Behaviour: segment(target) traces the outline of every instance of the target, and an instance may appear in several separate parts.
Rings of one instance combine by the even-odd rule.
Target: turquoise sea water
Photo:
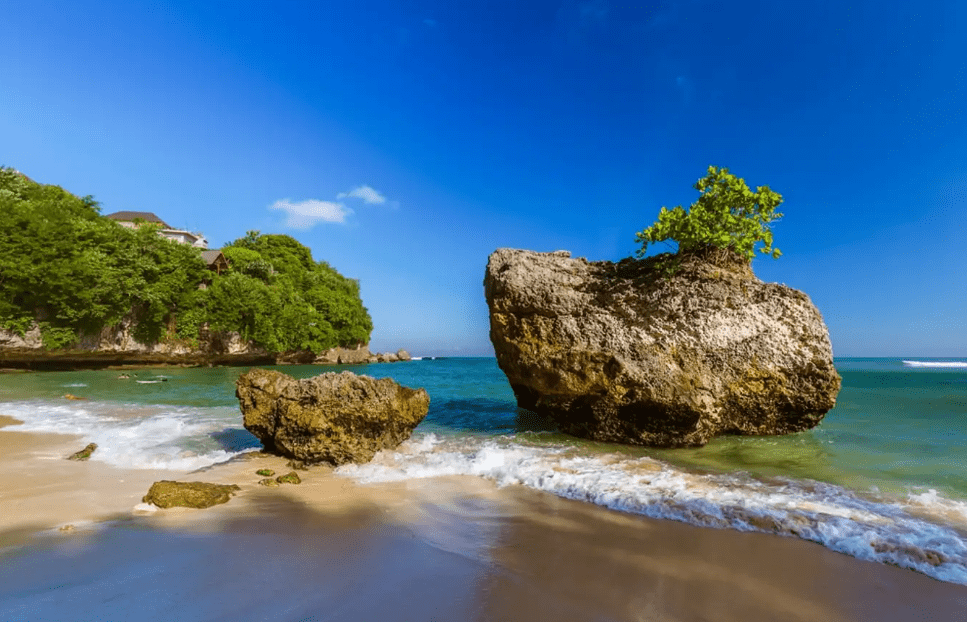
[[[783,437],[721,437],[701,449],[659,450],[592,443],[558,434],[545,422],[516,407],[511,389],[493,359],[451,358],[352,367],[288,366],[278,369],[299,378],[344,369],[377,377],[390,377],[407,386],[426,388],[432,398],[429,414],[411,439],[395,452],[383,452],[369,465],[341,467],[336,474],[365,483],[460,474],[478,475],[502,485],[523,485],[618,510],[719,528],[773,532],[811,540],[847,554],[911,568],[945,581],[967,583],[967,368],[908,367],[900,359],[837,359],[844,383],[835,408],[816,429]],[[259,447],[258,441],[243,429],[233,384],[244,368],[170,369],[128,371],[128,380],[111,370],[0,375],[0,413],[25,421],[15,429],[78,434],[100,446],[92,459],[130,468],[168,468],[181,472],[207,466]],[[87,399],[66,400],[65,393]]]

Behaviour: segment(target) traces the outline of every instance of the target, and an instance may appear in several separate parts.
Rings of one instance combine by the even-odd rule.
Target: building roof
[[[128,211],[119,211],[105,216],[105,217],[116,221],[125,222],[133,222],[138,218],[150,223],[157,223],[162,224],[163,228],[170,229],[171,227],[152,212]]]
[[[219,249],[213,249],[211,250],[203,250],[201,253],[202,258],[206,263],[210,265],[214,263],[222,253]]]

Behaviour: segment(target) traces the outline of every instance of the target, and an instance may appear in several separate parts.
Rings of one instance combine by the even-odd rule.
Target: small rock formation
[[[372,354],[369,350],[367,344],[361,344],[354,348],[336,347],[318,354],[312,362],[315,364],[360,364],[368,362]]]
[[[275,479],[271,477],[267,477],[260,480],[259,483],[260,485],[270,487],[278,487],[281,483]]]
[[[427,413],[430,399],[425,390],[406,388],[387,378],[377,379],[348,372],[323,374],[312,378],[299,380],[275,371],[253,369],[239,377],[236,392],[244,418],[244,427],[260,439],[267,451],[310,463],[327,462],[338,465],[350,462],[368,462],[378,450],[395,448],[408,438]]]
[[[228,502],[233,494],[241,488],[235,484],[227,485],[199,482],[180,482],[163,480],[153,484],[142,500],[145,503],[150,503],[160,508],[184,507],[201,509]]]
[[[386,363],[408,361],[412,360],[412,358],[406,350],[401,349],[394,353],[387,352],[383,353],[370,354],[366,362],[373,363]]]
[[[298,474],[294,471],[290,472],[290,473],[276,477],[277,484],[301,484],[301,479]]]
[[[85,461],[89,459],[91,455],[98,447],[96,443],[90,443],[85,447],[81,450],[76,452],[68,457],[67,460],[78,461]]]
[[[256,474],[261,476],[264,477],[270,477],[274,475],[275,473],[273,470],[269,469],[260,469],[256,471]]]
[[[627,259],[617,263],[572,259],[567,251],[544,253],[501,248],[490,256],[484,282],[490,313],[490,334],[500,368],[506,373],[520,406],[551,418],[566,433],[595,440],[657,446],[702,446],[717,434],[784,434],[813,428],[834,405],[841,381],[834,367],[828,331],[817,309],[805,294],[782,285],[759,282],[745,261],[713,263],[698,256],[674,257],[666,255],[640,260]]]

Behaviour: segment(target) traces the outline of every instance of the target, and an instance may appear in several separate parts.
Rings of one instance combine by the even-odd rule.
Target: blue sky
[[[662,205],[690,204],[698,194],[691,187],[710,164],[728,167],[753,185],[768,185],[786,198],[774,238],[784,257],[755,259],[754,268],[761,279],[785,283],[809,293],[829,324],[836,356],[967,356],[967,4],[956,0],[909,2],[580,2],[354,2],[325,3],[243,2],[23,2],[0,21],[0,163],[100,201],[104,211],[153,210],[170,224],[203,232],[215,248],[253,230],[292,235],[346,275],[358,279],[375,324],[372,350],[407,349],[415,355],[491,355],[482,278],[489,253],[499,247],[570,251],[589,258],[617,260],[635,252],[634,233],[651,224]]]

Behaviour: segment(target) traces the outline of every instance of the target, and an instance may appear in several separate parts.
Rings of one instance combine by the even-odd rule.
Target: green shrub
[[[783,197],[766,186],[757,187],[755,192],[751,191],[744,179],[732,175],[728,169],[709,166],[707,175],[696,182],[694,188],[700,192],[700,197],[687,210],[680,205],[670,210],[662,206],[656,223],[636,234],[636,241],[642,244],[636,255],[643,258],[650,244],[671,240],[677,243],[679,254],[706,254],[714,258],[716,254],[737,255],[749,262],[753,259],[757,245],[762,244],[758,251],[778,259],[782,252],[772,246],[773,236],[769,224],[783,215],[774,211],[783,201]]]

